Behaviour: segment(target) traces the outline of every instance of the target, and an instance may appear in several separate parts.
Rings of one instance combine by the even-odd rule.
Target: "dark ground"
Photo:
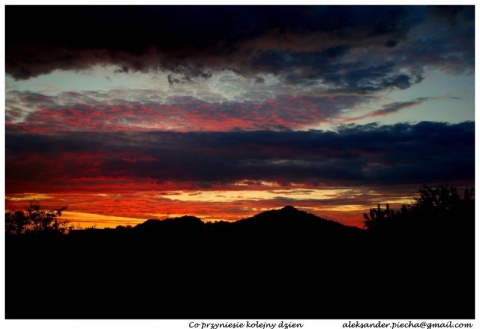
[[[150,220],[134,228],[124,229],[74,231],[64,236],[8,236],[6,242],[6,319],[473,319],[475,298],[474,255],[474,233],[466,230],[438,229],[399,234],[381,235],[324,220],[291,207],[268,212],[234,223],[204,224],[193,216],[164,221]]]

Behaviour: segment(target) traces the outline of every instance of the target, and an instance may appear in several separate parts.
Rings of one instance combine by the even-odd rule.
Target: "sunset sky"
[[[80,226],[111,227],[141,223],[147,219],[195,215],[206,221],[242,219],[266,210],[291,205],[308,212],[349,225],[362,226],[364,212],[380,203],[390,203],[395,208],[409,201],[422,184],[448,183],[459,187],[474,186],[475,162],[475,71],[475,6],[172,6],[6,6],[5,13],[5,209],[18,211],[34,201],[49,209],[69,205],[63,217]]]

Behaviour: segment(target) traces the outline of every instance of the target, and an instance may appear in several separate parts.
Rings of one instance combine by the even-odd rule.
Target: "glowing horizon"
[[[401,205],[413,202],[413,195],[398,193],[386,199],[381,191],[358,189],[316,189],[307,187],[287,189],[281,189],[274,183],[262,182],[259,190],[249,191],[238,189],[239,183],[235,183],[236,190],[198,190],[194,191],[170,190],[164,192],[146,191],[139,193],[101,193],[91,194],[87,193],[55,194],[16,194],[6,197],[6,209],[12,211],[24,209],[30,202],[39,203],[44,209],[57,209],[65,205],[69,208],[63,212],[62,219],[66,220],[76,228],[80,227],[113,228],[117,226],[135,225],[150,219],[162,219],[186,216],[196,216],[205,222],[226,221],[234,221],[253,216],[264,211],[281,208],[290,205],[323,218],[333,220],[349,226],[363,227],[363,215],[380,203],[388,203],[394,208],[399,209]],[[116,210],[111,206],[105,206],[106,201],[117,205]],[[416,188],[412,187],[415,193]]]

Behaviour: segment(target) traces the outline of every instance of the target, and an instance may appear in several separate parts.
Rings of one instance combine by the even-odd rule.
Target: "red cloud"
[[[37,94],[15,92],[7,94],[8,100],[6,110],[7,118],[6,125],[7,129],[34,133],[49,133],[63,131],[85,131],[100,132],[123,131],[175,131],[179,132],[202,131],[261,130],[277,130],[309,128],[337,116],[340,110],[361,101],[360,97],[321,97],[317,98],[281,97],[256,103],[252,102],[209,103],[196,99],[177,99],[173,104],[164,104],[141,100],[142,96],[138,96],[139,101],[120,101],[116,99],[102,102],[94,100],[86,94],[63,93],[55,97],[48,97]],[[19,105],[30,110],[20,110]]]

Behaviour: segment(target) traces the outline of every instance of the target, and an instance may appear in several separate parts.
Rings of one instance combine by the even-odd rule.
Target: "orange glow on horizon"
[[[363,214],[380,204],[389,203],[393,209],[399,209],[401,205],[413,201],[403,193],[385,195],[379,191],[348,188],[318,187],[304,185],[298,186],[281,186],[273,182],[253,181],[241,181],[230,185],[216,186],[200,189],[186,188],[167,184],[170,189],[129,192],[126,186],[123,192],[117,187],[113,190],[105,189],[88,192],[81,190],[77,192],[61,193],[56,192],[20,193],[8,193],[5,198],[7,211],[25,209],[29,202],[37,202],[45,209],[57,209],[67,204],[68,209],[61,218],[67,220],[75,227],[114,228],[119,225],[134,226],[149,219],[161,219],[185,216],[196,216],[205,222],[226,221],[235,221],[250,217],[262,212],[290,205],[319,217],[339,222],[345,225],[363,228]]]
[[[235,215],[225,213],[222,217],[220,214],[216,216],[203,216],[195,214],[186,210],[184,212],[172,213],[173,212],[152,214],[146,218],[138,218],[90,213],[71,211],[64,211],[61,217],[62,220],[68,221],[68,226],[73,226],[74,229],[78,229],[95,228],[99,229],[108,228],[115,228],[118,226],[135,226],[149,219],[157,219],[162,220],[168,218],[173,218],[185,216],[195,216],[199,218],[204,222],[235,221],[250,217],[262,212],[274,209],[278,209],[282,207],[270,208],[271,207],[260,208],[252,208],[244,207],[243,213]],[[360,216],[362,212],[351,210],[345,210],[329,208],[330,209],[322,209],[306,207],[296,207],[300,210],[317,215],[319,217],[339,222],[345,225],[363,228],[363,221]]]
[[[125,226],[134,226],[141,223],[145,221],[145,219],[131,218],[127,217],[111,216],[88,213],[65,211],[62,215],[61,220],[67,220],[69,224],[74,226],[74,228],[79,228],[83,229],[88,228],[114,228],[120,225]]]

